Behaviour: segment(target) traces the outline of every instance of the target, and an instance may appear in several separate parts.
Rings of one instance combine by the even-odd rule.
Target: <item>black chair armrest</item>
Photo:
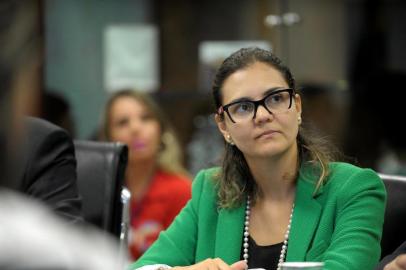
[[[382,250],[381,257],[391,254],[394,251],[406,240],[406,232],[405,228],[406,220],[406,177],[402,176],[382,174],[379,174],[386,188],[387,194],[387,200],[381,245]]]
[[[122,211],[121,193],[124,182],[124,178],[128,155],[128,150],[126,145],[120,143],[106,142],[82,141],[74,141],[77,163],[77,177],[79,192],[82,197],[82,210],[85,221],[94,225],[119,237],[121,228]]]

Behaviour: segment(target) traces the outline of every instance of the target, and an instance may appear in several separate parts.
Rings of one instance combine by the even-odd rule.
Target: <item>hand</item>
[[[406,270],[406,255],[400,255],[397,257],[392,261],[384,267],[384,270]]]
[[[246,270],[248,267],[244,260],[240,261],[239,261],[229,266],[228,264],[227,264],[222,260],[218,258],[214,258],[216,259],[207,259],[194,265],[182,267],[175,267],[171,269],[174,270]]]

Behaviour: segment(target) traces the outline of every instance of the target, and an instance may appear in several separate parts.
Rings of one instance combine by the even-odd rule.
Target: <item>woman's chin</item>
[[[142,163],[149,162],[154,160],[154,155],[152,155],[149,153],[145,151],[130,151],[129,154],[129,162],[134,163]]]

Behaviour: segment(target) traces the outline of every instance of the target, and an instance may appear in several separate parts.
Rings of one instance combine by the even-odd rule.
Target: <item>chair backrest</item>
[[[79,192],[82,197],[82,211],[85,221],[94,225],[119,237],[120,235],[123,210],[121,195],[128,155],[128,150],[126,145],[120,143],[85,141],[79,141],[74,141],[77,164],[77,175]]]
[[[382,174],[379,174],[385,185],[387,192],[387,203],[381,244],[382,250],[382,257],[390,254],[401,244],[406,240],[406,201],[406,177],[402,176]]]

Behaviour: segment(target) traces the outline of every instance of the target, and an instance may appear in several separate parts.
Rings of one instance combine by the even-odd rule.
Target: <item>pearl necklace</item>
[[[243,254],[243,258],[247,265],[248,265],[248,259],[249,255],[248,254],[249,244],[248,239],[249,239],[250,209],[250,202],[251,204],[250,196],[248,196],[247,199],[245,215],[244,232]],[[284,238],[283,244],[280,255],[278,263],[277,270],[280,270],[281,265],[285,260],[285,258],[287,250],[289,235],[290,231],[292,218],[293,216],[294,205],[293,203],[289,221],[289,222]]]

